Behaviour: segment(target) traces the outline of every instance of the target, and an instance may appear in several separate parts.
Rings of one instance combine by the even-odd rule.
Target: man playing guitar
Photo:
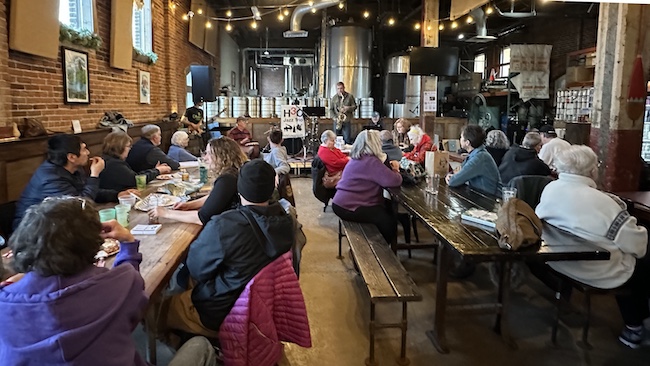
[[[186,109],[185,113],[181,119],[181,123],[188,127],[188,133],[201,135],[203,142],[203,149],[206,145],[210,138],[210,134],[204,125],[204,113],[202,108],[203,104],[203,99],[202,97],[195,100],[194,106]]]
[[[355,97],[351,94],[345,91],[345,86],[343,82],[339,82],[336,84],[337,94],[332,97],[330,105],[330,109],[332,114],[331,116],[334,122],[334,129],[338,135],[342,135],[346,144],[353,144],[351,129],[351,124],[354,112],[357,108]]]

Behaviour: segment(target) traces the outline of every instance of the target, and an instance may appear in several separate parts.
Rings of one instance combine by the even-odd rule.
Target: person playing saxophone
[[[336,85],[337,93],[332,97],[330,105],[331,114],[334,124],[334,129],[338,135],[342,135],[346,144],[353,144],[351,125],[354,113],[357,108],[355,97],[351,94],[346,92],[344,83],[340,81]]]

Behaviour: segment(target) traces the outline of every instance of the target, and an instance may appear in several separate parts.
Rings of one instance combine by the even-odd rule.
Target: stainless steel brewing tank
[[[336,92],[336,83],[342,81],[345,85],[346,91],[353,94],[355,98],[366,98],[370,96],[371,86],[371,64],[370,59],[372,44],[372,38],[370,29],[352,25],[342,25],[330,27],[330,33],[328,49],[328,82],[326,91],[327,97],[331,98]]]
[[[420,113],[419,103],[420,101],[420,76],[413,76],[409,75],[410,61],[410,56],[406,53],[400,53],[387,57],[386,66],[387,73],[406,73],[407,75],[405,91],[405,104],[393,104],[385,101],[385,111],[387,116],[394,118],[404,117],[409,118],[419,117]]]

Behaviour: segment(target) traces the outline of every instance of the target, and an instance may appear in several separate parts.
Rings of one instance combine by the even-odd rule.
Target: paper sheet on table
[[[198,167],[199,165],[198,159],[197,161],[180,162],[180,168]]]

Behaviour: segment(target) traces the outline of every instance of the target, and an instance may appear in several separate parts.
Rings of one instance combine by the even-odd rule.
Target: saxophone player
[[[346,144],[352,144],[353,142],[351,134],[351,124],[354,112],[357,108],[355,97],[351,94],[346,92],[344,83],[340,81],[336,84],[337,93],[332,97],[330,105],[331,115],[334,122],[334,129],[338,135],[342,135]]]

